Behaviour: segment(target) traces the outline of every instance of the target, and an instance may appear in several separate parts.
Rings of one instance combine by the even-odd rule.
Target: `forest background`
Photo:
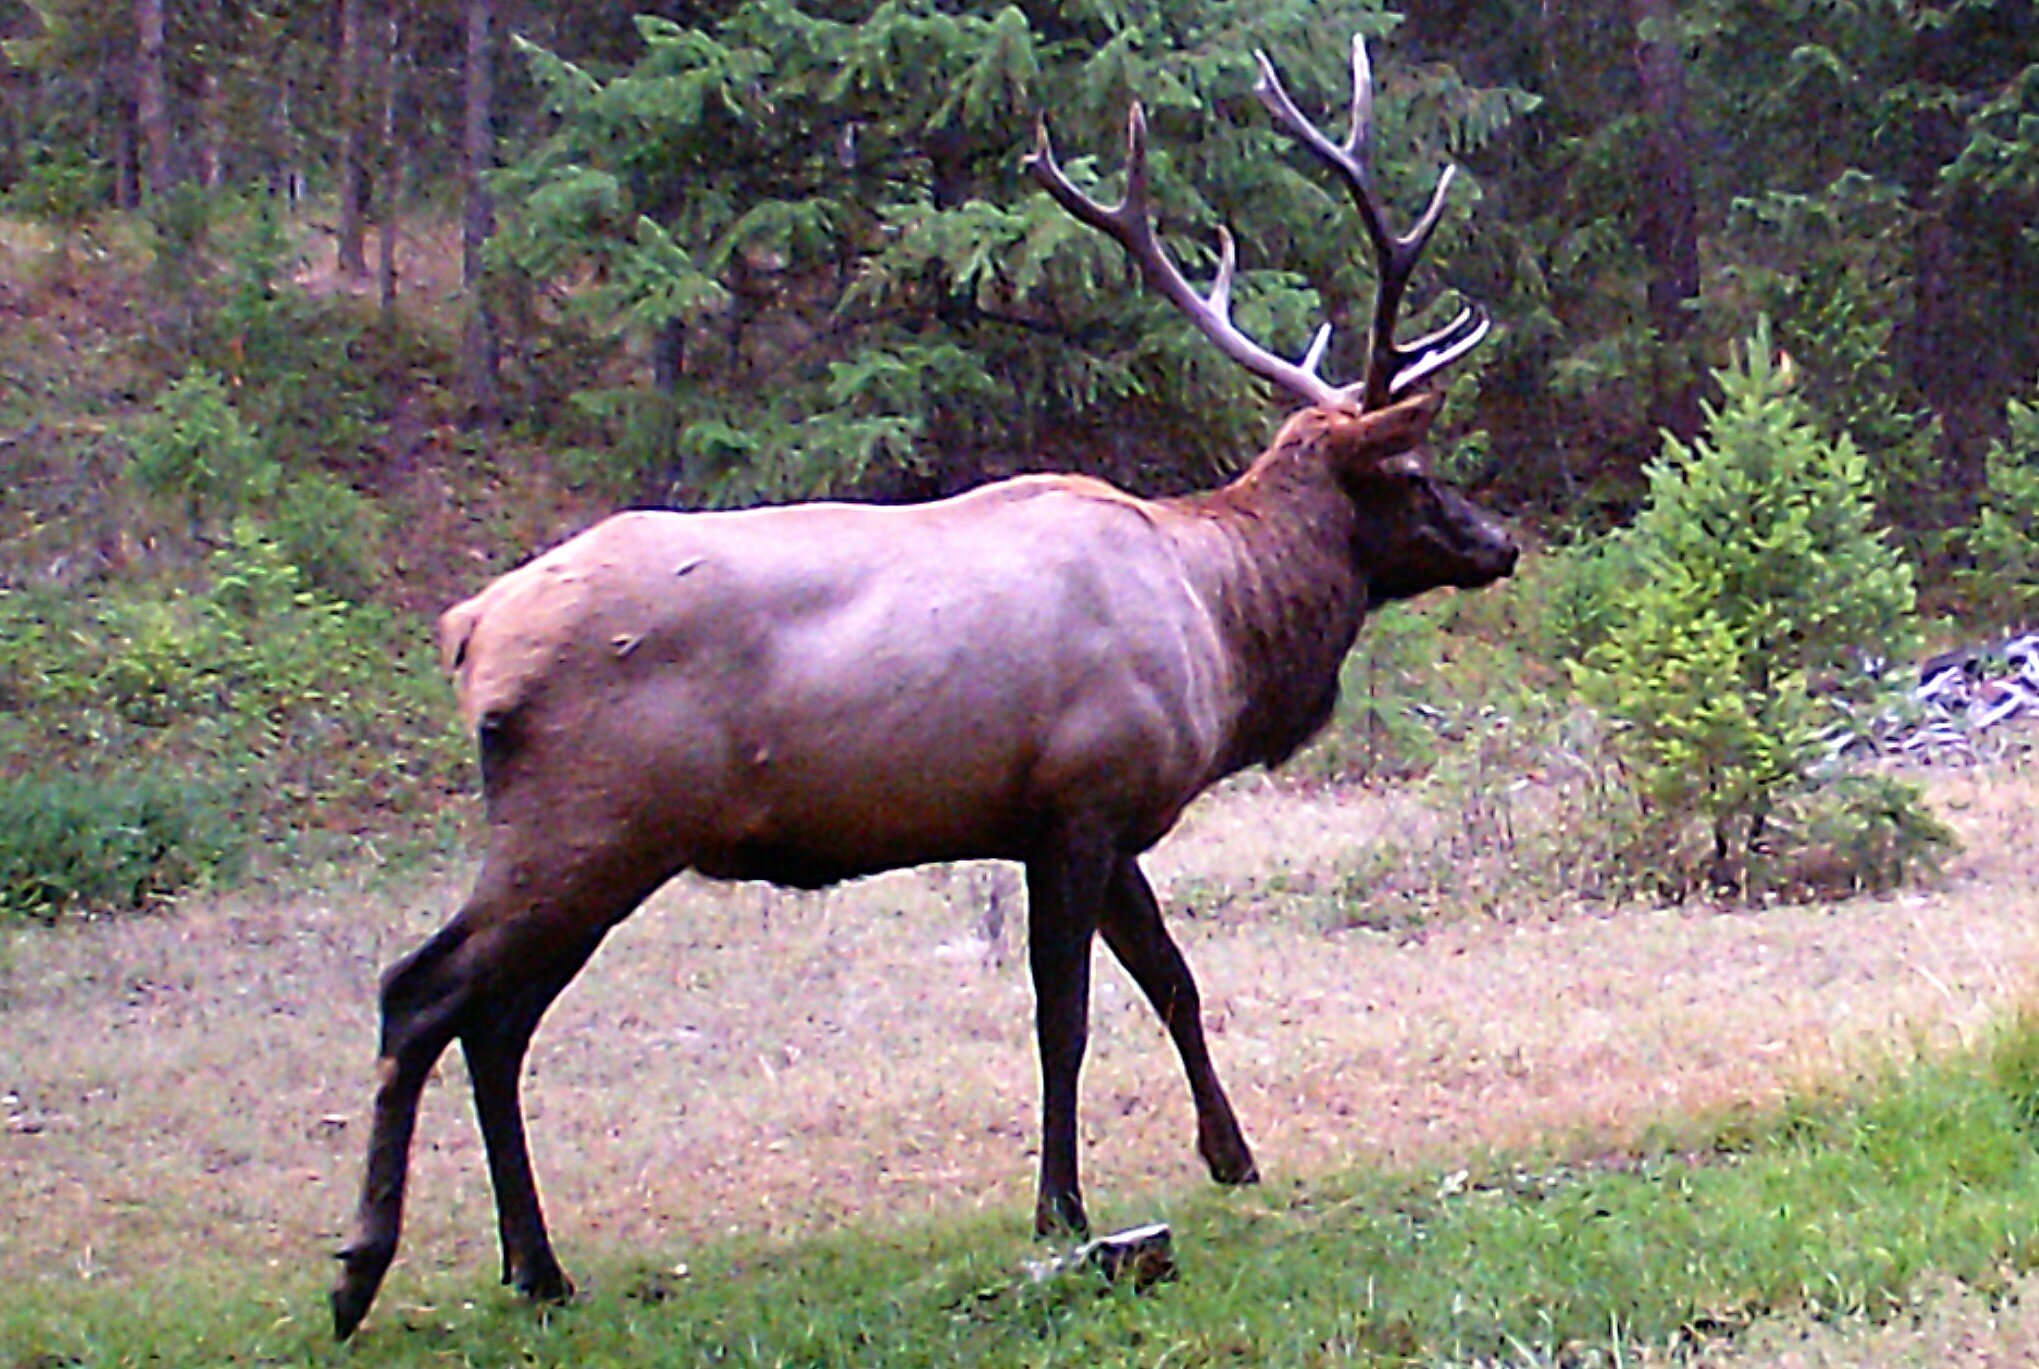
[[[1211,268],[1221,223],[1240,239],[1244,327],[1295,355],[1323,317],[1339,325],[1329,371],[1353,372],[1372,279],[1347,209],[1256,106],[1252,52],[1265,48],[1309,111],[1342,128],[1350,34],[1371,40],[1380,90],[1379,177],[1404,220],[1447,160],[1467,170],[1414,292],[1410,332],[1476,299],[1501,325],[1452,386],[1439,464],[1559,554],[1507,599],[1379,625],[1358,665],[1356,720],[1324,767],[1359,779],[1426,772],[1493,713],[1492,688],[1541,685],[1564,696],[1607,628],[1608,548],[1652,497],[1652,462],[1704,445],[1730,372],[1833,444],[1932,620],[1965,637],[2020,624],[2039,589],[2039,423],[2031,415],[2039,344],[2039,20],[2025,3],[1426,4],[1403,13],[1359,0],[1259,3],[523,3],[518,0],[0,0],[0,191],[10,212],[0,404],[0,772],[9,777],[9,906],[45,910],[148,902],[240,867],[252,836],[295,859],[402,831],[457,829],[466,762],[426,640],[431,613],[555,538],[622,504],[717,506],[824,495],[885,500],[934,496],[1025,469],[1086,469],[1150,494],[1213,484],[1254,452],[1281,406],[1134,282],[1115,247],[1061,215],[1018,167],[1043,111],[1075,176],[1112,185],[1129,101],[1146,103],[1164,231],[1193,275]],[[1422,730],[1441,680],[1464,726]]]

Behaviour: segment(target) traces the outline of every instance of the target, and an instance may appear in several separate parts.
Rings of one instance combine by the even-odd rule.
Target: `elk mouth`
[[[1475,542],[1455,548],[1456,555],[1451,558],[1457,563],[1444,578],[1443,583],[1455,588],[1471,590],[1485,587],[1512,574],[1519,560],[1520,549],[1506,531],[1490,523],[1484,531],[1489,534]]]
[[[1453,582],[1457,588],[1472,589],[1481,588],[1512,575],[1519,559],[1519,548],[1504,536],[1503,545],[1483,552],[1470,558],[1470,571],[1467,578]]]

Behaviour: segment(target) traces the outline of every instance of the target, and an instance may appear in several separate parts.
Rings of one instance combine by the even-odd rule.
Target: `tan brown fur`
[[[1100,934],[1145,990],[1180,1049],[1197,1109],[1199,1151],[1221,1182],[1251,1182],[1255,1165],[1204,1049],[1196,990],[1136,862],[1210,783],[1248,764],[1279,764],[1330,715],[1340,664],[1370,603],[1445,584],[1478,585],[1509,572],[1515,549],[1500,529],[1411,458],[1438,406],[1423,396],[1375,413],[1316,407],[1296,415],[1242,478],[1211,494],[1148,502],[1083,476],[1026,476],[935,503],[893,508],[826,503],[728,513],[620,514],[512,572],[443,616],[440,645],[482,752],[491,841],[473,896],[446,928],[389,972],[383,989],[383,1078],[359,1215],[333,1306],[343,1336],[362,1316],[395,1249],[417,1092],[437,1055],[456,1037],[467,1053],[497,1192],[507,1279],[534,1296],[559,1296],[567,1286],[546,1238],[525,1147],[516,1085],[530,1030],[610,928],[679,870],[805,886],[936,860],[997,856],[1025,862],[1044,1089],[1040,1227],[1084,1225],[1076,1174],[1075,1109],[1092,934]]]

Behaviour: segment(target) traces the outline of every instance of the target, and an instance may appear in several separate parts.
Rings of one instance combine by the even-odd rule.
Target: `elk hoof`
[[[1222,1185],[1237,1186],[1257,1184],[1261,1180],[1251,1151],[1235,1128],[1222,1141],[1207,1135],[1200,1135],[1198,1149],[1214,1181]]]
[[[382,1280],[394,1256],[394,1245],[349,1246],[337,1254],[344,1268],[329,1294],[336,1339],[343,1341],[349,1339],[372,1305]]]
[[[521,1272],[511,1281],[519,1294],[530,1302],[544,1304],[564,1304],[571,1300],[575,1291],[574,1285],[555,1261],[549,1258],[531,1271]]]
[[[1035,1230],[1038,1237],[1072,1236],[1081,1237],[1088,1234],[1089,1224],[1079,1195],[1072,1192],[1060,1194],[1042,1194],[1037,1203]]]

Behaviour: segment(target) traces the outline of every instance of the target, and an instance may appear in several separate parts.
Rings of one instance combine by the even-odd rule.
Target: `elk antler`
[[[1022,162],[1065,211],[1119,241],[1148,280],[1236,362],[1314,405],[1349,405],[1356,397],[1364,408],[1374,408],[1466,354],[1484,338],[1492,325],[1483,310],[1472,306],[1439,331],[1404,346],[1393,342],[1394,323],[1410,276],[1440,218],[1455,169],[1447,165],[1420,220],[1406,236],[1390,233],[1373,198],[1370,152],[1373,95],[1370,68],[1362,37],[1354,36],[1351,130],[1344,144],[1335,144],[1296,109],[1265,52],[1255,54],[1261,73],[1255,92],[1280,124],[1348,181],[1376,258],[1379,277],[1368,366],[1363,379],[1338,387],[1317,373],[1331,339],[1331,324],[1321,325],[1300,363],[1288,361],[1253,342],[1231,321],[1229,310],[1237,251],[1230,231],[1221,226],[1219,270],[1208,296],[1197,293],[1168,256],[1154,230],[1147,197],[1146,124],[1143,109],[1136,100],[1129,113],[1126,192],[1120,204],[1108,209],[1077,190],[1055,161],[1045,115],[1038,121],[1036,146]]]
[[[1442,329],[1406,345],[1395,344],[1392,333],[1408,281],[1443,212],[1456,167],[1448,164],[1440,175],[1424,213],[1405,236],[1391,233],[1374,199],[1371,160],[1373,92],[1370,64],[1362,36],[1355,35],[1352,46],[1353,90],[1348,138],[1337,145],[1297,110],[1265,52],[1254,53],[1261,72],[1254,91],[1276,120],[1347,182],[1376,255],[1379,274],[1365,396],[1367,408],[1375,406],[1466,354],[1486,336],[1492,324],[1482,308],[1468,307]]]
[[[1320,328],[1301,363],[1292,363],[1258,345],[1237,328],[1229,316],[1231,290],[1236,263],[1236,247],[1230,230],[1220,227],[1220,264],[1209,297],[1200,295],[1172,262],[1155,233],[1147,201],[1146,122],[1142,106],[1136,100],[1129,112],[1126,192],[1119,206],[1107,209],[1073,186],[1055,160],[1044,114],[1037,124],[1036,146],[1022,163],[1069,214],[1119,241],[1151,284],[1190,317],[1224,352],[1250,370],[1316,405],[1348,401],[1352,387],[1336,387],[1316,373],[1332,333],[1328,322]]]

